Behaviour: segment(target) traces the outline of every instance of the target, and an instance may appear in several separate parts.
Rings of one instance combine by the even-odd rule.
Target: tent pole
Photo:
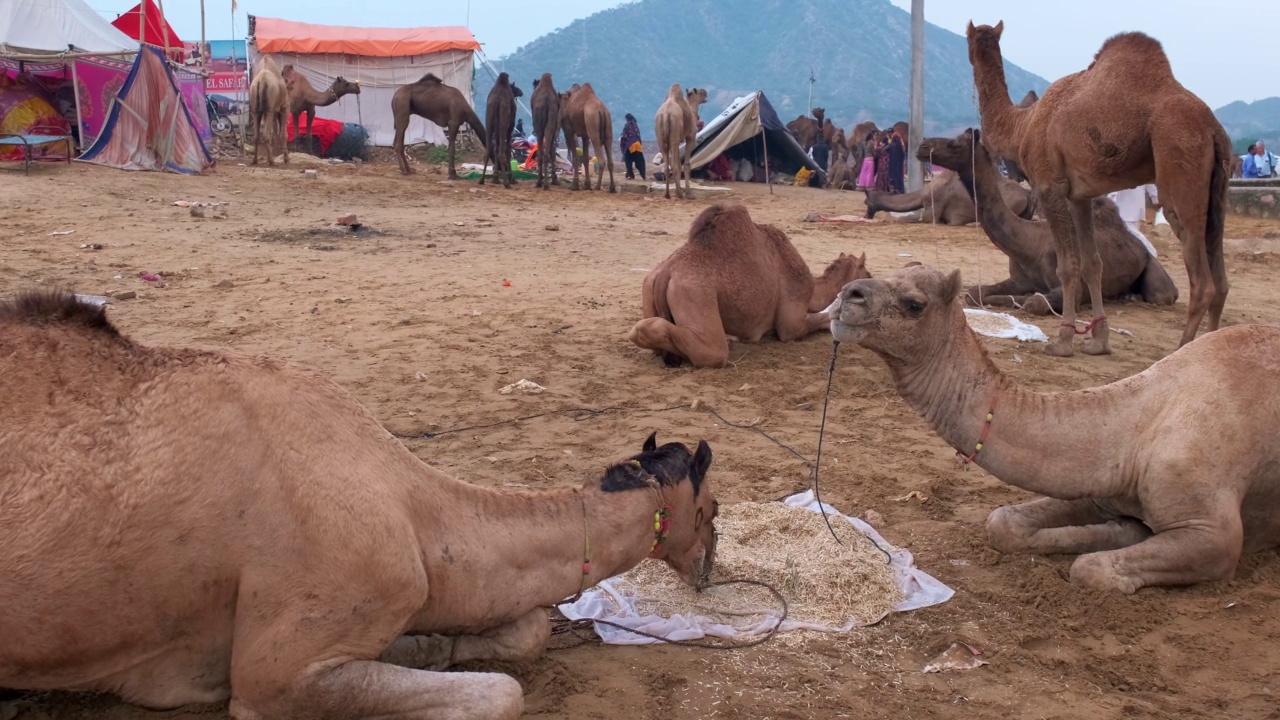
[[[207,65],[208,60],[206,56],[206,48],[207,44],[205,10],[205,0],[200,0],[201,20],[201,43],[200,47],[201,63],[202,67]]]
[[[908,144],[906,156],[908,172],[906,190],[911,193],[923,187],[923,165],[916,154],[923,137],[924,61],[923,54],[924,46],[924,0],[912,0],[911,9],[912,35],[909,100],[909,131],[907,140]]]
[[[145,0],[139,3],[139,27],[138,40],[140,44],[140,50],[145,44],[145,27],[146,5]]]
[[[762,141],[764,146],[765,162],[764,161],[766,179],[766,183],[769,189],[769,193],[773,195],[773,190],[769,168],[769,157],[767,147],[767,130],[762,127],[761,132]]]
[[[165,19],[163,4],[163,0],[158,0],[160,16],[160,31],[163,36],[164,55],[167,63],[169,60],[169,36]]]

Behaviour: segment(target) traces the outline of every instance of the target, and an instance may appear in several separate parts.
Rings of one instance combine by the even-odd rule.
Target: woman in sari
[[[873,187],[875,175],[874,140],[874,133],[869,132],[862,142],[859,153],[861,159],[859,174],[856,183],[857,188],[864,190]]]
[[[893,192],[893,186],[890,179],[889,166],[889,149],[888,132],[881,134],[877,142],[875,153],[876,168],[875,185],[876,189],[883,192]]]

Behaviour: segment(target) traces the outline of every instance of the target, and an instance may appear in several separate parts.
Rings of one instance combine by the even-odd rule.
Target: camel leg
[[[403,122],[397,117],[395,124],[395,133],[393,143],[394,151],[398,161],[401,173],[407,175],[413,173],[404,154],[404,140],[409,118],[407,116]]]
[[[989,544],[999,552],[1007,554],[1076,554],[1121,549],[1139,543],[1153,536],[1150,529],[1136,519],[1117,516],[1102,509],[1091,499],[1065,501],[1052,498],[1042,498],[1033,501],[999,508],[991,513],[986,524]]]
[[[490,147],[486,147],[482,169],[481,177],[478,184],[482,186],[485,184],[485,179],[490,160],[494,152],[492,145],[494,145],[492,136],[489,143]],[[497,175],[498,170],[496,157],[494,158],[495,176]]]
[[[1010,278],[995,284],[980,286],[975,285],[966,289],[964,299],[966,304],[976,307],[980,307],[984,304],[997,304],[992,298],[1002,296],[1018,296],[1026,294],[1027,290],[1014,279]]]
[[[628,335],[628,339],[639,347],[686,358],[696,367],[723,367],[727,364],[729,353],[727,336],[724,331],[714,290],[707,288],[686,288],[681,283],[671,282],[667,288],[667,298],[675,323],[660,317],[650,317],[637,322]]]
[[[1072,201],[1071,205],[1073,225],[1075,229],[1081,262],[1081,276],[1088,289],[1093,316],[1092,322],[1093,326],[1091,338],[1083,348],[1083,352],[1090,355],[1105,355],[1111,353],[1109,342],[1109,329],[1105,315],[1102,281],[1102,262],[1093,231],[1092,212],[1092,199]]]
[[[1069,357],[1074,354],[1073,341],[1076,334],[1075,322],[1080,282],[1080,251],[1075,239],[1071,207],[1064,194],[1055,187],[1041,192],[1042,212],[1049,223],[1054,236],[1059,284],[1063,292],[1063,306],[1062,319],[1057,341],[1049,344],[1045,349],[1046,354],[1057,357]]]
[[[498,660],[512,662],[531,662],[542,656],[550,636],[551,628],[545,609],[536,609],[511,622],[477,635],[449,636],[438,635],[424,636],[401,635],[381,654],[380,661],[407,668],[440,671],[452,665],[475,660]]]
[[[287,139],[287,110],[282,109],[279,115],[278,127],[283,148],[283,153],[284,157],[283,161],[285,165],[289,165],[289,149]]]
[[[805,305],[797,303],[792,303],[779,308],[775,328],[780,341],[785,342],[790,342],[802,339],[809,335],[820,331],[829,330],[830,318],[825,312],[808,312]]]
[[[259,113],[254,119],[254,126],[255,138],[254,147],[255,147],[253,160],[251,164],[256,166],[259,161],[259,152],[261,147],[263,116]]]
[[[612,145],[609,137],[604,137],[604,150],[605,160],[608,170],[610,181],[609,193],[616,194],[617,188],[615,181],[611,153],[611,149]]]
[[[459,129],[456,125],[449,129],[448,137],[449,145],[449,160],[448,179],[458,181],[459,177],[456,171],[456,140]]]
[[[1149,539],[1127,548],[1092,553],[1078,557],[1071,567],[1071,582],[1095,589],[1120,591],[1129,595],[1146,586],[1174,586],[1229,579],[1234,572],[1243,548],[1243,533],[1238,504],[1233,508],[1224,504],[1215,520],[1204,520],[1159,532]]]

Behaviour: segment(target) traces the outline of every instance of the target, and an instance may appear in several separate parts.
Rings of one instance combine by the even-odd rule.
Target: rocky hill
[[[652,133],[652,118],[672,82],[707,88],[710,98],[702,118],[715,115],[736,97],[756,89],[764,91],[785,123],[808,110],[810,68],[818,80],[813,88],[813,105],[827,109],[827,116],[846,128],[866,118],[882,126],[907,118],[910,69],[910,14],[885,0],[639,0],[578,20],[495,61],[499,69],[507,71],[528,96],[532,94],[532,79],[551,71],[558,89],[589,80],[609,107],[619,131],[624,113],[634,112],[646,137]],[[978,115],[965,37],[932,25],[925,26],[925,109],[927,132],[948,132],[976,123]],[[1029,90],[1044,91],[1049,82],[1012,64],[1005,63],[1010,92],[1016,102]],[[475,89],[480,115],[493,78],[484,70],[477,71]]]
[[[1250,103],[1236,101],[1216,110],[1215,114],[1233,140],[1233,149],[1242,154],[1248,146],[1259,139],[1265,140],[1270,151],[1280,153],[1280,97],[1272,97]]]

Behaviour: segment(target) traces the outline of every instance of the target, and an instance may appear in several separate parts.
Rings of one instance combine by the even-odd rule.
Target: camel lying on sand
[[[501,673],[437,671],[478,658],[526,662],[539,656],[551,634],[546,607],[650,557],[665,561],[686,583],[700,583],[714,559],[716,503],[707,476],[712,451],[646,439],[640,453],[577,486],[533,493],[487,489],[457,481],[420,461],[347,392],[320,375],[270,360],[199,350],[146,348],[117,333],[100,308],[78,303],[71,294],[29,294],[0,308],[0,579],[0,688],[108,692],[149,709],[229,701],[232,718],[367,718],[516,720],[524,708],[520,683]]]
[[[493,165],[495,181],[501,179],[505,188],[509,188],[515,182],[511,166],[511,148],[516,116],[516,98],[524,96],[522,91],[510,81],[508,73],[502,72],[498,77],[487,98],[486,111],[487,140],[485,161],[483,165],[479,184],[483,186],[490,161]]]
[[[670,186],[674,175],[678,199],[688,197],[690,190],[690,164],[682,161],[680,148],[682,144],[690,154],[694,146],[697,132],[697,107],[706,102],[707,95],[705,89],[691,88],[686,95],[678,83],[673,83],[666,99],[655,115],[655,136],[668,168],[664,173],[664,181],[666,185],[665,198],[671,199]],[[684,181],[683,191],[680,185],[682,172]]]
[[[644,278],[642,294],[643,318],[631,330],[627,338],[640,347],[656,351],[668,366],[677,367],[686,358],[696,367],[722,367],[728,363],[728,336],[753,344],[773,329],[782,342],[797,340],[827,327],[823,310],[847,281],[870,276],[865,267],[865,253],[858,258],[842,253],[819,278],[811,276],[807,265],[783,232],[772,226],[755,224],[742,205],[713,204],[693,221],[687,241]]]
[[[975,304],[1017,306],[1036,314],[1060,313],[1063,305],[1062,287],[1057,274],[1057,261],[1051,228],[1046,221],[1025,219],[1015,215],[991,189],[1008,181],[999,174],[981,140],[981,131],[970,129],[956,138],[927,138],[920,146],[918,156],[922,159],[931,154],[934,162],[955,172],[963,187],[974,192],[978,202],[982,229],[997,247],[1009,257],[1009,279],[993,285],[970,287],[965,294],[967,301]],[[1103,271],[1102,284],[1104,298],[1115,300],[1138,294],[1147,302],[1159,305],[1172,305],[1179,295],[1176,284],[1160,264],[1130,232],[1110,199],[1097,197],[1093,202],[1093,226]],[[1081,291],[1080,304],[1086,301]]]
[[[274,147],[277,142],[284,146],[284,163],[289,164],[289,150],[287,142],[287,117],[289,109],[289,90],[279,67],[268,54],[259,59],[249,91],[251,115],[254,119],[255,133],[253,165],[258,165],[259,153],[265,142],[269,167],[274,165]],[[268,131],[264,140],[263,129],[264,122]]]
[[[561,122],[564,127],[568,152],[574,171],[574,178],[571,186],[573,190],[580,190],[578,176],[579,166],[583,167],[586,183],[586,190],[592,190],[590,159],[594,154],[598,162],[596,190],[603,190],[603,175],[607,165],[610,180],[609,193],[616,192],[611,154],[612,140],[612,119],[608,109],[595,93],[590,83],[580,85],[575,84],[561,101]],[[582,154],[577,152],[580,139]]]
[[[411,174],[412,170],[404,153],[404,138],[412,115],[418,115],[442,127],[446,132],[448,140],[448,179],[458,180],[456,169],[456,140],[461,127],[465,123],[470,127],[487,151],[485,130],[474,110],[459,90],[444,84],[435,74],[428,73],[415,82],[401,87],[393,95],[392,102],[395,130],[393,145],[402,174]]]
[[[912,212],[923,209],[921,222],[961,226],[975,222],[976,218],[973,198],[954,173],[941,173],[919,190],[903,194],[890,193],[877,190],[866,190],[864,201],[866,209],[864,216],[869,219],[874,218],[877,212]],[[1002,177],[998,186],[1005,205],[1018,217],[1029,220],[1034,216],[1035,202],[1032,194],[1026,187]]]
[[[283,68],[282,73],[288,87],[289,97],[289,111],[292,115],[295,140],[300,141],[306,153],[312,151],[311,139],[313,135],[312,131],[317,107],[326,107],[335,103],[342,97],[349,94],[360,95],[360,83],[347,81],[341,76],[336,77],[330,88],[323,93],[316,91],[308,79],[290,63]],[[300,118],[304,112],[307,118],[305,138],[300,132]]]
[[[1030,107],[1016,108],[1009,98],[1000,46],[1003,24],[976,27],[970,22],[966,30],[985,142],[992,155],[1015,159],[1036,192],[1041,216],[1051,223],[1065,301],[1057,340],[1046,347],[1046,354],[1072,356],[1079,285],[1087,286],[1093,317],[1087,327],[1093,335],[1083,349],[1086,354],[1106,354],[1111,351],[1101,283],[1103,274],[1092,226],[1092,198],[1155,181],[1165,214],[1180,241],[1190,283],[1187,317],[1179,347],[1193,340],[1206,315],[1208,332],[1218,329],[1229,288],[1222,251],[1231,141],[1209,107],[1177,81],[1160,43],[1143,33],[1121,33],[1106,40],[1087,69],[1058,79]]]
[[[1205,335],[1137,375],[1104,386],[1069,392],[1038,393],[1022,387],[996,369],[968,324],[956,298],[962,290],[959,270],[949,275],[929,267],[910,267],[879,280],[858,280],[846,286],[830,310],[833,337],[870,349],[885,361],[904,400],[962,455],[1005,483],[1048,497],[995,510],[987,521],[989,542],[1003,553],[1080,554],[1070,568],[1071,580],[1086,587],[1132,593],[1145,586],[1180,585],[1231,578],[1241,554],[1280,546],[1280,445],[1272,441],[1280,420],[1280,327],[1236,326]]]
[[[550,186],[559,184],[556,174],[557,157],[556,150],[557,138],[561,128],[560,114],[561,98],[554,86],[551,73],[544,73],[540,78],[533,81],[534,90],[531,103],[531,108],[533,119],[533,131],[538,140],[537,155],[537,168],[538,178],[536,186],[548,191]]]

